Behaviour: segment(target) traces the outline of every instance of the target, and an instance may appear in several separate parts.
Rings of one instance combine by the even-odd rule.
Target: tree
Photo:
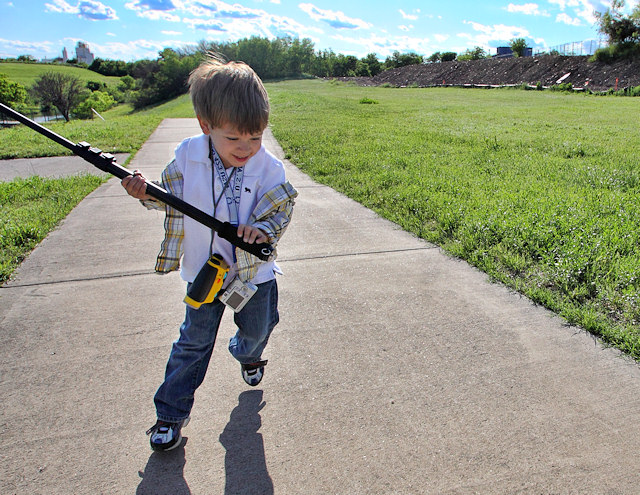
[[[356,75],[358,61],[357,57],[349,55],[350,56],[346,56],[342,54],[339,54],[330,61],[330,75],[334,77],[352,77]]]
[[[307,71],[314,53],[312,41],[307,37],[302,40],[295,38],[288,43],[286,52],[287,68],[287,73],[290,75],[298,76]]]
[[[432,63],[436,63],[441,61],[442,54],[440,53],[442,52],[434,52],[434,53],[430,55],[427,59],[428,62]]]
[[[201,59],[200,54],[182,56],[173,49],[167,48],[159,52],[159,58],[154,66],[145,66],[145,68],[153,70],[148,71],[140,83],[140,89],[133,98],[133,104],[136,109],[169,100],[187,92],[188,77],[192,70],[196,68]]]
[[[55,72],[46,72],[37,79],[32,87],[33,92],[43,105],[54,105],[62,115],[66,121],[70,121],[70,116],[71,110],[83,100],[83,85],[79,78],[71,75]]]
[[[469,49],[464,53],[458,56],[457,60],[461,61],[470,60],[479,60],[484,59],[488,57],[488,53],[480,46],[476,46],[475,48]]]
[[[386,58],[384,64],[385,70],[389,69],[402,67],[410,65],[419,64],[423,63],[423,57],[413,52],[402,54],[398,51],[394,51],[392,56]]]
[[[378,59],[375,53],[369,53],[367,56],[359,60],[356,69],[356,76],[374,76],[382,71],[382,65]]]
[[[598,20],[599,27],[599,31],[607,36],[611,45],[626,43],[631,43],[640,42],[640,4],[636,6],[630,16],[624,16],[622,10],[625,5],[625,0],[613,0],[609,9],[605,13],[596,12],[595,14]]]
[[[0,103],[13,107],[24,103],[26,99],[27,93],[25,87],[18,83],[9,80],[7,74],[0,73]]]
[[[455,60],[457,56],[456,52],[443,52],[441,55],[441,61],[444,62],[454,61]]]
[[[272,47],[270,40],[255,36],[250,38],[246,38],[237,42],[237,56],[236,60],[244,62],[253,68],[254,71],[262,78],[266,78],[273,77],[270,66],[272,63],[271,59]]]
[[[516,57],[522,57],[524,54],[527,47],[527,41],[523,38],[513,38],[509,43],[510,48]]]
[[[91,65],[88,68],[93,71],[108,76],[123,76],[128,75],[132,64],[130,64],[121,60],[107,60],[100,58],[95,58]]]

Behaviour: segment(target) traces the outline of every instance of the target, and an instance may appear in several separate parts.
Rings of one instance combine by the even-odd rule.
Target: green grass
[[[4,183],[0,182],[0,283],[6,281],[15,269],[35,246],[76,206],[78,202],[99,185],[103,181],[100,177],[88,175],[57,179],[46,179],[35,177]]]
[[[417,235],[440,246],[543,305],[640,360],[640,202],[640,138],[636,121],[640,104],[636,100],[541,92],[441,88],[415,89],[368,88],[309,81],[268,84],[273,109],[271,123],[275,135],[292,161],[310,176],[342,192]],[[377,101],[375,105],[360,104],[365,99]]]
[[[107,152],[131,153],[136,152],[165,117],[195,117],[187,94],[167,103],[134,113],[129,105],[120,106],[101,114],[106,121],[97,118],[90,120],[73,120],[69,122],[57,122],[47,123],[46,127],[74,142],[85,141]],[[68,155],[70,151],[25,126],[18,126],[14,128],[0,129],[0,138],[2,142],[0,149],[0,159],[23,158]]]
[[[315,81],[292,81],[266,84],[272,101],[272,129],[290,159],[306,173],[344,193],[415,234],[440,245],[451,254],[463,258],[500,281],[640,360],[640,260],[636,254],[640,245],[640,141],[637,128],[638,102],[634,99],[608,98],[559,93],[441,88],[427,89],[368,88]],[[106,113],[107,122],[97,121],[55,124],[50,127],[73,141],[85,140],[108,151],[136,151],[164,117],[194,117],[187,96],[134,115],[122,107]],[[45,233],[58,221],[29,224],[54,206],[17,218],[23,199],[11,205],[0,195],[1,222],[6,226],[0,238],[16,240],[0,247],[2,266],[10,259],[6,275],[35,243],[28,243],[34,231]],[[60,153],[64,149],[56,145],[53,150],[32,131],[1,130],[0,156],[10,146],[16,156],[40,156]],[[22,253],[9,252],[14,244],[26,246]],[[25,234],[17,228],[24,223]]]
[[[56,64],[29,63],[9,62],[2,62],[0,65],[0,73],[6,74],[11,81],[19,83],[28,88],[33,84],[38,77],[47,72],[59,72],[74,76],[85,82],[92,81],[105,83],[109,85],[116,85],[121,79],[115,76],[105,76],[87,69],[68,65]]]

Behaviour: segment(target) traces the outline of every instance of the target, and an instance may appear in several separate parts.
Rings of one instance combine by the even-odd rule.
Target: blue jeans
[[[216,299],[212,303],[203,305],[197,310],[187,306],[185,319],[180,328],[180,337],[173,345],[166,369],[164,382],[157,391],[154,398],[158,419],[171,422],[177,422],[189,416],[193,404],[195,391],[203,382],[213,350],[221,319],[226,306]],[[229,341],[229,352],[241,363],[251,363],[259,361],[273,329],[279,321],[277,306],[278,300],[278,290],[275,279],[258,285],[258,290],[239,313],[234,313],[234,321],[238,327],[236,333]]]

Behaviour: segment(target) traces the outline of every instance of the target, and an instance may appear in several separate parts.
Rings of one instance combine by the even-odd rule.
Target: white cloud
[[[53,0],[53,3],[45,3],[46,11],[69,14],[75,14],[82,18],[95,21],[106,20],[117,20],[118,18],[115,10],[112,8],[96,0],[83,0],[74,5],[70,4],[64,0]]]
[[[179,36],[183,34],[182,32],[176,31],[162,30],[161,33],[168,36]]]
[[[565,13],[560,13],[562,14],[558,14],[556,18],[556,22],[574,26],[581,26],[582,24],[580,20],[580,19],[571,17]]]
[[[511,3],[506,7],[507,11],[511,13],[519,13],[527,15],[540,16],[548,17],[551,15],[545,11],[541,11],[539,5],[535,3],[527,3],[522,5],[518,5]]]
[[[53,0],[53,4],[49,3],[45,3],[46,11],[49,11],[59,13],[75,14],[79,13],[79,8],[72,6],[63,0]]]
[[[435,34],[434,37],[437,42],[442,43],[449,39],[450,37],[449,35]]]
[[[25,41],[15,40],[9,40],[0,38],[0,47],[7,47],[20,50],[29,51],[42,52],[46,53],[51,51],[54,46],[52,42],[48,41],[40,42]]]
[[[340,50],[340,53],[347,55],[353,55],[359,57],[363,57],[369,53],[375,53],[381,58],[385,58],[392,55],[394,51],[398,51],[402,53],[414,52],[420,54],[424,53],[430,41],[429,38],[417,38],[406,36],[379,36],[375,34],[370,34],[369,38],[355,37],[347,37],[340,35],[331,36],[333,39],[347,43],[356,47],[352,50]]]
[[[337,29],[368,29],[372,27],[372,25],[360,19],[347,17],[343,12],[339,11],[326,10],[320,9],[312,4],[308,3],[302,3],[297,6],[314,20],[324,22]]]
[[[210,31],[225,32],[226,30],[223,22],[215,19],[184,18],[182,21],[185,24],[190,28],[196,30]]]
[[[586,24],[590,25],[594,25],[597,21],[595,14],[596,8],[590,1],[586,0],[581,0],[581,8],[576,9],[576,13],[579,18],[585,21]]]
[[[127,42],[110,42],[103,44],[92,43],[91,46],[92,51],[97,57],[124,60],[137,60],[143,58],[155,59],[160,51],[169,46],[173,47],[186,46],[190,45],[181,41],[169,39],[161,40],[144,40],[140,39]]]
[[[471,21],[463,21],[463,23],[471,26],[475,33],[457,33],[458,37],[468,40],[468,46],[494,47],[507,42],[515,38],[524,38],[528,40],[532,40],[539,43],[544,41],[541,39],[536,39],[532,38],[529,31],[525,28],[517,26],[508,26],[503,24],[485,25]]]
[[[174,2],[170,0],[135,0],[125,4],[125,8],[135,11],[138,16],[152,20],[162,20],[170,22],[179,22],[181,17],[171,12],[182,6],[182,2]]]
[[[581,0],[549,0],[550,4],[555,5],[563,12],[568,9],[571,9],[576,18],[572,19],[569,13],[563,16],[559,14],[556,18],[556,22],[561,22],[572,25],[577,26],[581,25],[580,20],[584,21],[587,25],[591,25],[595,24],[597,20],[594,14],[595,10],[603,10],[603,5],[606,9],[610,6],[610,2],[605,1]]]
[[[398,28],[402,31],[403,31],[407,32],[413,29],[415,27],[412,25],[407,25],[409,26],[403,25],[399,25]]]
[[[416,20],[418,19],[418,15],[414,14],[408,14],[404,12],[404,11],[400,9],[399,11],[403,18],[403,19],[410,20]],[[419,9],[415,11],[418,13],[420,12]]]

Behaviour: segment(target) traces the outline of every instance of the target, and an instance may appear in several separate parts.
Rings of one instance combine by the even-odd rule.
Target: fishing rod
[[[161,201],[206,226],[217,232],[219,236],[232,244],[266,262],[273,253],[273,247],[267,243],[260,243],[250,244],[237,235],[237,228],[228,222],[223,222],[219,220],[177,197],[172,195],[163,188],[151,182],[146,181],[146,193],[156,199]],[[74,143],[7,106],[0,102],[0,111],[12,117],[32,129],[68,149],[101,170],[122,179],[129,176],[134,176],[133,172],[117,164],[113,155],[96,148],[85,142]]]

